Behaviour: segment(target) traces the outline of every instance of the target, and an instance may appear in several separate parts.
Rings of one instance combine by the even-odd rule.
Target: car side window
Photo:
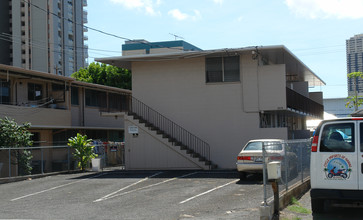
[[[355,151],[354,136],[354,123],[338,123],[336,124],[329,124],[324,126],[322,131],[322,135],[320,145],[320,152],[353,152]]]

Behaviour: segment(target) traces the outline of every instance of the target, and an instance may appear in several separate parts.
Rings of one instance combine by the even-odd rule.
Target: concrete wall
[[[14,38],[18,39],[19,36],[21,36],[21,8],[20,1],[12,1],[12,28],[12,34]],[[22,53],[21,48],[22,50],[22,44],[20,40],[17,40],[13,42],[12,53],[13,54],[12,63],[13,66],[22,67]],[[25,12],[25,16],[27,16],[28,15],[26,9]],[[28,26],[27,23],[25,28],[27,31]],[[26,34],[27,39],[30,37]]]
[[[47,13],[40,13],[38,8],[34,7],[31,7],[31,38],[34,45],[31,49],[32,49],[31,60],[32,65],[31,69],[44,72],[48,72],[48,52],[43,48],[48,48],[48,34],[47,17]],[[46,1],[35,1],[31,3],[41,8],[47,9],[48,6]]]
[[[33,125],[52,126],[71,126],[71,111],[67,110],[55,109],[48,108],[30,107],[19,106],[5,105],[0,105],[0,118],[4,118],[6,116],[12,118],[14,118],[17,123],[29,122]]]
[[[225,83],[206,83],[204,58],[197,58],[173,61],[147,62],[134,62],[132,67],[133,75],[133,96],[150,106],[208,143],[211,148],[211,160],[221,168],[235,168],[236,156],[246,142],[251,139],[262,138],[287,138],[287,128],[271,129],[259,129],[259,112],[261,100],[259,100],[259,91],[266,95],[271,86],[259,90],[258,84],[266,85],[268,81],[275,77],[273,83],[282,80],[278,85],[285,83],[281,75],[285,75],[282,65],[257,68],[257,62],[251,59],[249,54],[241,58],[241,82]],[[281,106],[284,101],[275,96],[273,100],[278,102],[274,107]],[[271,107],[272,101],[267,104],[262,103],[264,108]],[[273,88],[278,90],[278,94],[282,94],[282,89],[277,86]],[[255,75],[258,71],[260,79]]]
[[[269,110],[281,110],[286,109],[286,83],[285,72],[285,65],[269,65],[265,66],[258,67],[258,91],[259,109],[264,111]]]
[[[125,165],[126,169],[130,170],[141,169],[165,169],[166,167],[169,169],[198,169],[199,167],[194,164],[183,157],[171,148],[170,148],[164,143],[148,133],[147,129],[143,129],[140,125],[138,136],[134,136],[127,131],[128,126],[134,126],[134,124],[126,120],[125,123],[125,139],[127,144],[125,146]]]
[[[114,118],[116,117],[101,117],[99,108],[86,107],[85,110],[85,122],[84,126],[89,127],[102,127],[117,128],[121,129],[125,127],[124,126],[123,119],[120,117]]]

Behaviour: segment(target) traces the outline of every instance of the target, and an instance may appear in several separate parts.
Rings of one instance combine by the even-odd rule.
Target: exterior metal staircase
[[[202,163],[201,167],[209,169],[213,169],[217,168],[217,165],[213,164],[210,159],[210,148],[209,144],[199,138],[169,119],[162,115],[158,112],[151,108],[134,97],[130,97],[129,101],[129,105],[127,109],[127,115],[132,117],[133,120],[137,120],[139,124],[144,124],[146,128],[156,132],[156,134],[160,136],[164,139],[168,141],[173,147],[178,148],[177,150],[184,151],[192,159],[199,161],[199,163]]]

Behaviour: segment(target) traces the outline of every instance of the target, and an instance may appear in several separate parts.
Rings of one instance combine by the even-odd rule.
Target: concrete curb
[[[0,184],[4,184],[14,182],[27,180],[41,178],[49,176],[57,175],[62,174],[67,174],[80,173],[81,171],[76,170],[72,171],[74,170],[68,171],[69,170],[65,171],[55,172],[40,174],[30,175],[22,176],[10,177],[0,178]]]
[[[289,187],[288,191],[282,191],[279,195],[279,210],[283,210],[285,208],[290,204],[291,200],[292,197],[299,198],[307,192],[310,188],[310,177],[308,177],[304,179],[302,183],[300,182],[296,183],[293,185]],[[267,201],[267,205],[262,204],[261,202],[260,211],[260,220],[269,220],[273,219],[274,203],[273,198],[271,198]]]

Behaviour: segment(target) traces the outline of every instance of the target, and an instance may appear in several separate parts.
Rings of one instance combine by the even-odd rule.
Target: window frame
[[[240,58],[239,54],[234,56],[221,56],[205,57],[205,77],[206,83],[219,83],[240,82]],[[208,73],[213,71],[216,72],[214,75]],[[233,61],[232,62],[227,59],[237,59]],[[216,61],[220,60],[220,64],[216,62]],[[220,76],[218,75],[216,74],[220,74]],[[231,75],[228,77],[226,76]],[[215,66],[218,65],[218,67]],[[230,78],[229,80],[227,79]]]

